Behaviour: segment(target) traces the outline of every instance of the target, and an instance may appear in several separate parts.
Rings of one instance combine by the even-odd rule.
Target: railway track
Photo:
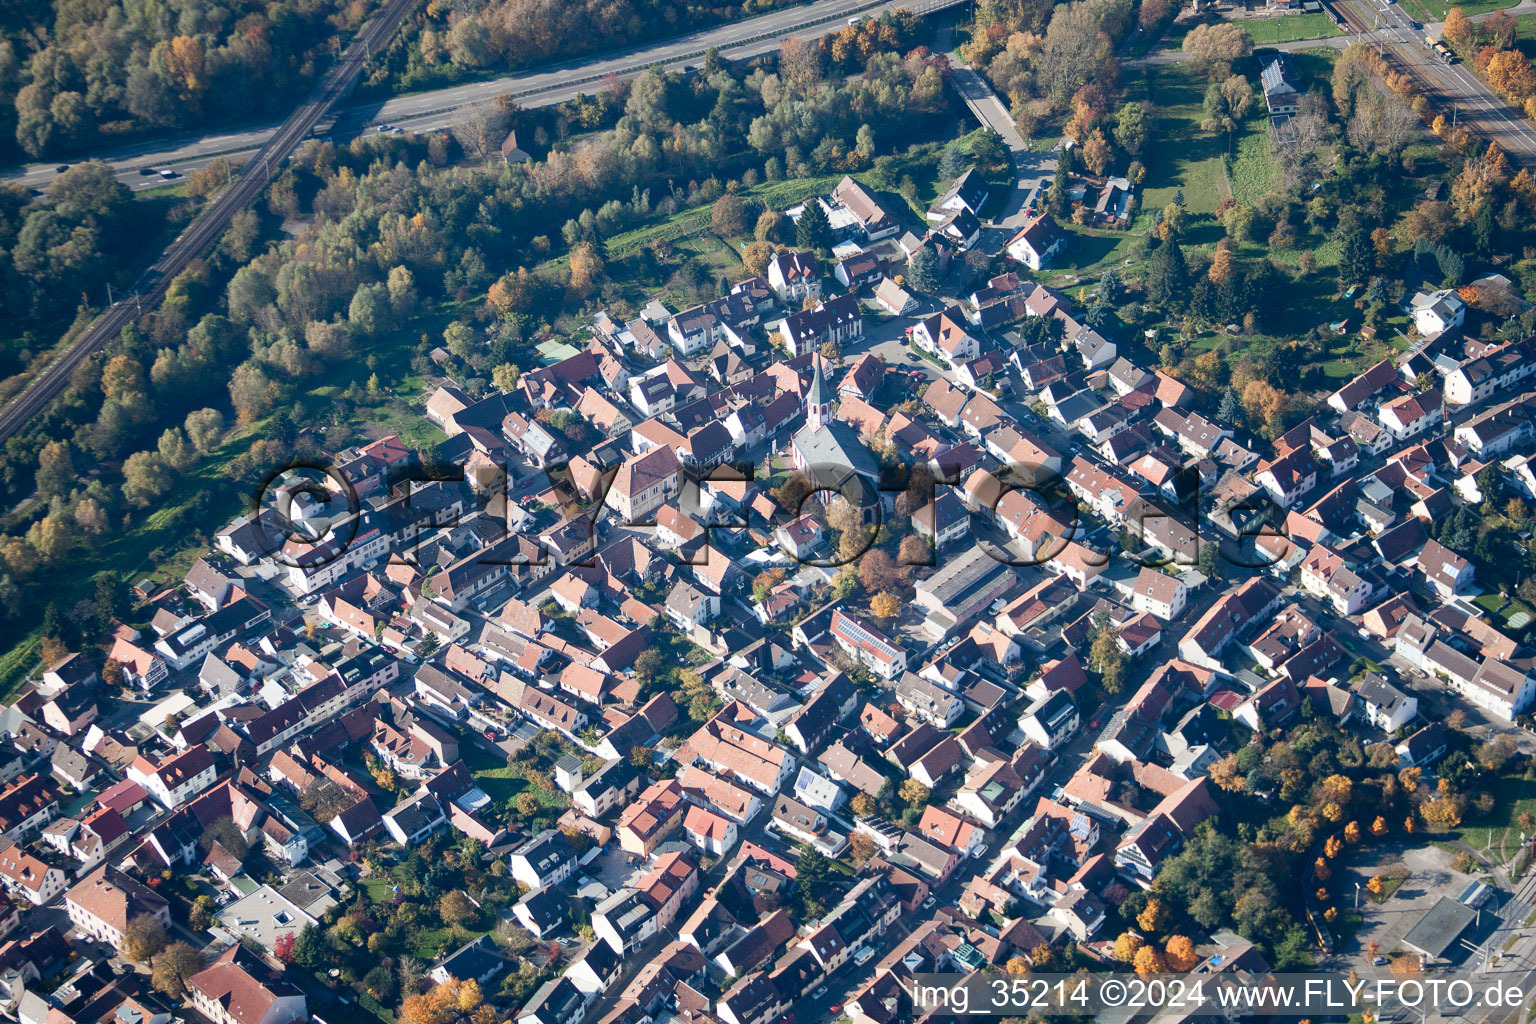
[[[111,341],[148,306],[152,308],[178,274],[210,248],[228,227],[233,216],[256,198],[282,166],[288,156],[338,100],[350,90],[370,56],[388,39],[417,0],[388,0],[357,35],[336,64],[245,165],[234,182],[218,195],[164,251],[159,259],[141,275],[132,288],[133,296],[114,303],[0,411],[0,442],[13,437],[61,393],[80,364]]]
[[[1536,167],[1536,129],[1463,65],[1450,63],[1425,45],[1425,32],[1391,0],[1325,0],[1326,6],[1346,31],[1363,35],[1391,69],[1411,79],[1434,108],[1471,134],[1495,141],[1514,163]]]

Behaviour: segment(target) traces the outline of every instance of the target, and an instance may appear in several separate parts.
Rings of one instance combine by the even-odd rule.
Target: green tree
[[[167,491],[172,486],[172,473],[165,461],[157,452],[136,452],[124,462],[122,491],[128,502],[144,508]]]
[[[811,249],[820,252],[830,250],[833,239],[831,225],[826,212],[819,200],[813,199],[807,202],[804,211],[796,223],[796,243],[803,249]]]
[[[939,285],[939,263],[937,254],[933,246],[925,245],[915,251],[909,260],[905,277],[907,284],[913,289],[920,292],[933,292]]]
[[[1374,270],[1375,256],[1374,249],[1364,228],[1357,223],[1345,229],[1341,242],[1339,273],[1341,283],[1349,285],[1363,284]]]
[[[41,496],[48,498],[67,495],[75,483],[76,475],[69,444],[65,441],[51,441],[44,445],[38,457],[38,467],[35,477],[35,484]]]
[[[321,971],[329,965],[330,953],[324,938],[314,925],[306,924],[298,934],[293,947],[293,958],[295,963],[309,971]]]
[[[1116,144],[1131,157],[1140,157],[1149,136],[1149,128],[1145,105],[1139,102],[1127,101],[1116,114],[1113,134]]]
[[[359,286],[352,297],[348,310],[348,321],[353,330],[365,336],[375,336],[386,326],[390,308],[386,286],[382,284],[365,284]]]
[[[1148,262],[1145,286],[1146,295],[1149,303],[1155,306],[1181,309],[1186,304],[1189,281],[1188,267],[1181,249],[1176,241],[1169,239],[1158,246],[1153,252]]]

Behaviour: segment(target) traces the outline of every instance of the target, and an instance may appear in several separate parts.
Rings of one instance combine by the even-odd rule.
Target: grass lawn
[[[1147,183],[1141,199],[1142,212],[1132,230],[1140,232],[1150,229],[1151,211],[1165,207],[1180,188],[1183,192],[1186,207],[1192,214],[1213,214],[1222,200],[1232,195],[1223,164],[1227,139],[1200,129],[1206,81],[1181,64],[1149,65],[1140,79],[1128,81],[1128,99],[1147,99],[1156,105],[1156,127],[1147,161]]]
[[[380,873],[363,880],[362,885],[366,892],[370,903],[377,905],[385,904],[391,899],[396,881],[390,875]]]
[[[1301,40],[1325,38],[1342,34],[1330,17],[1322,13],[1307,13],[1303,14],[1245,20],[1236,22],[1247,31],[1255,45],[1267,45]]]
[[[1409,878],[1409,873],[1403,869],[1393,869],[1379,876],[1382,883],[1381,892],[1374,894],[1370,894],[1370,898],[1379,905],[1386,903],[1391,897],[1404,883]]]
[[[1229,161],[1230,188],[1234,200],[1245,205],[1253,205],[1258,199],[1271,190],[1275,169],[1263,117],[1249,119],[1236,144],[1234,157]]]
[[[1456,829],[1434,836],[1439,840],[1458,840],[1478,850],[1488,848],[1491,833],[1491,855],[1504,862],[1514,855],[1519,845],[1522,828],[1518,821],[1521,814],[1529,814],[1536,818],[1536,781],[1507,776],[1499,779],[1492,789],[1495,805],[1491,813],[1485,817],[1469,810],[1466,821]]]
[[[1458,0],[1400,0],[1402,8],[1416,19],[1425,22],[1436,22],[1443,21],[1450,7],[1459,7],[1465,15],[1470,16],[1487,13],[1508,8],[1516,5],[1519,0],[1469,0],[1465,3]]]
[[[563,810],[566,805],[564,794],[530,783],[527,778],[525,765],[519,764],[481,770],[473,773],[477,785],[495,801],[500,802],[517,797],[525,791],[533,794],[542,808],[553,810]]]
[[[1478,596],[1473,603],[1491,614],[1501,617],[1510,629],[1519,630],[1526,628],[1536,617],[1536,611],[1529,605],[1517,598],[1511,598],[1507,603],[1501,594],[1496,591],[1490,591]]]

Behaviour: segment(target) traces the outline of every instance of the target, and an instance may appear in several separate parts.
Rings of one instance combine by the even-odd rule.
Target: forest
[[[52,0],[48,3],[21,2],[0,4],[0,145],[6,158],[56,156],[124,143],[147,133],[159,134],[282,115],[323,70],[337,38],[361,25],[372,5],[361,0],[115,0]]]

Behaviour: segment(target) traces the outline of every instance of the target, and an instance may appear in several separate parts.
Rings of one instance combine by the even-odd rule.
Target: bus
[[[1424,38],[1425,46],[1437,55],[1448,64],[1457,63],[1458,59],[1454,53],[1441,41],[1435,39],[1427,34]]]

